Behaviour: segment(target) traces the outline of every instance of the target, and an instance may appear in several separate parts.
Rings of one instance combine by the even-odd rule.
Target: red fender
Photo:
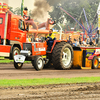
[[[94,56],[99,56],[100,54],[94,54],[90,56],[89,55],[88,60],[93,60]]]

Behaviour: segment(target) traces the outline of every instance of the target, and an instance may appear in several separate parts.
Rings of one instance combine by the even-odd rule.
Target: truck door
[[[4,34],[5,22],[5,13],[1,13],[0,16],[0,33],[1,39],[4,39]]]
[[[5,45],[0,45],[0,56],[7,57],[11,56],[10,55],[11,46]]]
[[[13,19],[11,27],[12,27],[11,30],[12,30],[10,35],[10,39],[11,41],[15,41],[22,42],[20,43],[26,42],[26,33],[24,23],[24,21],[19,19],[20,20],[16,19]]]

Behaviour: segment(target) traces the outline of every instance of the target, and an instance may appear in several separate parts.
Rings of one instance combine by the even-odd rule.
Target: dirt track
[[[51,85],[41,86],[37,86],[21,87],[16,87],[0,88],[0,100],[100,100],[100,83],[91,83],[86,84],[71,84],[55,85]]]
[[[18,87],[12,87],[0,88],[0,100],[62,100],[60,99],[65,100],[100,100],[100,83],[88,83],[86,84],[64,84],[54,85],[36,86]],[[77,69],[71,70],[56,70],[52,68],[46,69],[41,70],[43,71],[35,71],[31,65],[32,64],[25,64],[21,70],[18,70],[14,69],[13,64],[0,64],[0,79],[23,79],[42,78],[48,78],[46,77],[52,78],[56,78],[63,77],[67,78],[76,77],[95,76],[100,76],[100,69],[94,70],[88,69],[90,70],[84,69],[86,70],[75,70]]]
[[[84,77],[89,76],[87,77],[92,76],[100,76],[100,69],[94,69],[96,70],[89,69],[85,69],[83,70],[79,69],[63,70],[56,70],[52,68],[50,69],[51,68],[40,70],[42,71],[37,71],[33,68],[31,64],[24,64],[23,68],[19,70],[18,70],[14,68],[13,64],[0,64],[0,79],[26,79],[41,78],[64,78],[79,77]]]

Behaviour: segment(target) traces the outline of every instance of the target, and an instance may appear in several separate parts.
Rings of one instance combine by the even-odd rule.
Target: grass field
[[[4,57],[0,57],[0,63],[13,63],[15,61],[13,60],[5,59]],[[26,61],[23,63],[30,63],[30,61]]]
[[[100,82],[100,77],[80,77],[82,78],[78,77],[80,78],[49,78],[35,79],[21,79],[7,80],[9,79],[0,80],[0,85],[1,87],[8,86],[26,86],[39,85],[43,85],[54,84],[58,84],[73,83],[84,83],[89,82],[87,83],[94,82]]]

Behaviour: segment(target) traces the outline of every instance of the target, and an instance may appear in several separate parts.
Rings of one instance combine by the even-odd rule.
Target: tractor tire
[[[23,65],[23,63],[16,63],[14,60],[14,67],[17,69],[21,69]]]
[[[14,59],[14,56],[20,54],[20,49],[18,47],[14,47],[12,51],[12,59]]]
[[[97,56],[95,56],[92,61],[92,69],[98,69],[99,64],[99,60]]]
[[[44,65],[44,69],[52,67],[51,66],[51,59],[45,64]]]
[[[67,69],[71,69],[72,64],[73,60],[73,50],[72,46],[68,43],[62,42],[63,43],[59,43],[55,45],[52,55],[52,60],[54,68],[58,69],[62,69],[66,70]]]
[[[36,56],[34,60],[32,60],[32,65],[34,66],[35,70],[37,70],[38,71],[43,69],[44,65],[43,58],[41,56],[37,56],[37,58]]]
[[[44,64],[44,68],[48,68],[53,67],[52,63],[53,65],[52,60],[52,55],[50,56],[49,54],[48,58],[49,60],[47,64]],[[60,46],[62,44],[66,44],[66,42],[60,42],[62,43],[58,43],[57,46]],[[52,52],[55,53],[56,53],[56,49],[55,51]]]
[[[34,60],[31,61],[33,68],[34,66]]]

